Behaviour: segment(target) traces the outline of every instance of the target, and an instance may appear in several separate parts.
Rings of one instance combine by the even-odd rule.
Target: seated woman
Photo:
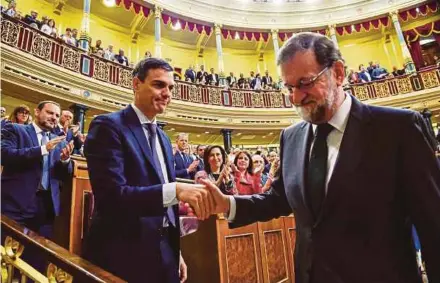
[[[205,170],[208,176],[208,179],[214,182],[224,194],[233,195],[239,194],[238,193],[235,187],[233,174],[232,176],[231,171],[231,167],[229,163],[226,164],[225,161],[227,158],[225,150],[221,146],[216,145],[210,146],[205,150],[204,157]]]
[[[234,162],[234,178],[237,190],[240,195],[249,195],[261,193],[263,192],[261,184],[261,172],[254,173],[253,165],[251,155],[245,151],[240,151],[236,156]]]

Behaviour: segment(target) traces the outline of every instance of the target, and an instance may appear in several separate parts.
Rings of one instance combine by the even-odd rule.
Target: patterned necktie
[[[330,124],[325,123],[317,126],[316,133],[314,140],[313,146],[310,157],[308,169],[308,175],[307,179],[308,183],[308,189],[309,201],[311,205],[315,218],[316,219],[319,215],[323,201],[324,201],[326,193],[325,192],[327,169],[328,150],[327,141],[327,137],[329,133],[334,129]]]
[[[148,133],[149,144],[151,149],[153,158],[153,162],[160,179],[162,184],[166,183],[165,182],[163,174],[161,165],[159,160],[156,146],[157,132],[157,125],[152,123],[143,124],[143,126],[147,129]],[[171,224],[175,227],[176,227],[174,212],[171,205],[165,210],[165,216]]]
[[[51,155],[47,154],[43,156],[43,166],[41,182],[41,187],[45,190],[49,190],[50,188],[50,156]],[[50,134],[48,132],[44,131],[40,133],[42,134],[41,144],[42,146],[46,145],[49,140],[48,134]]]

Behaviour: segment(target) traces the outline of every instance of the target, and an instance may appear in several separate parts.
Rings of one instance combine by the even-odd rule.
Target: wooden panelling
[[[258,282],[258,269],[256,261],[256,234],[245,234],[243,235],[239,235],[229,236],[225,238],[225,247],[226,259],[228,282],[233,283],[239,283],[243,282],[256,283]]]
[[[284,222],[284,230],[286,235],[288,252],[288,257],[290,269],[292,276],[292,278],[295,278],[294,269],[294,254],[296,239],[296,227],[295,220],[293,216],[289,216],[287,217],[282,217]]]

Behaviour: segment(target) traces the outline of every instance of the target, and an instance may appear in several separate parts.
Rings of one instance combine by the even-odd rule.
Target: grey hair
[[[187,139],[189,135],[187,134],[189,133],[179,133],[177,136],[176,140],[178,140],[183,137],[187,137]]]
[[[289,39],[280,50],[277,57],[277,64],[278,66],[285,63],[294,57],[296,53],[311,50],[313,51],[316,57],[317,62],[323,67],[327,67],[339,60],[344,61],[340,52],[340,51],[333,42],[333,41],[323,35],[317,33],[307,32],[302,32],[297,34],[296,34]]]

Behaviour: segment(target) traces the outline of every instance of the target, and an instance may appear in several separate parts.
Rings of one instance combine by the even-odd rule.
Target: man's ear
[[[136,91],[138,90],[139,86],[139,85],[141,82],[138,77],[134,77],[132,82],[133,86],[133,90]]]
[[[339,60],[335,62],[334,63],[334,68],[335,78],[337,85],[337,86],[341,86],[343,84],[345,76],[344,68],[344,64],[343,61]]]

